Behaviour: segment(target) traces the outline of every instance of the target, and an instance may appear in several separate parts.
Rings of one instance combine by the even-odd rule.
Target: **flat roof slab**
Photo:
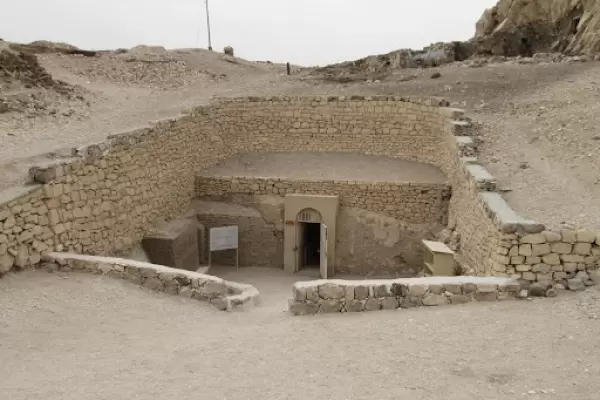
[[[382,156],[375,156],[356,153],[336,153],[274,152],[272,153],[246,153],[231,157],[214,166],[200,172],[200,176],[251,176],[267,178],[280,178],[314,180],[369,181],[435,183],[445,184],[447,179],[443,172],[438,168],[432,165]]]

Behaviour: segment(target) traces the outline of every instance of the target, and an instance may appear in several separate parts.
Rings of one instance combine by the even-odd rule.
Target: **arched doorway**
[[[297,270],[308,269],[319,269],[321,265],[321,244],[322,240],[321,236],[322,216],[317,210],[310,208],[305,208],[298,213],[296,219],[296,224],[297,230],[296,234],[297,260]]]

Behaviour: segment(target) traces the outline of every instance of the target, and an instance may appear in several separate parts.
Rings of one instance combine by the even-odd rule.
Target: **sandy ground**
[[[441,170],[431,165],[385,157],[365,155],[357,153],[323,153],[296,152],[292,153],[247,153],[226,159],[217,165],[202,171],[200,175],[211,176],[248,176],[271,177],[314,180],[332,179],[339,180],[370,181],[445,183],[447,179]]]
[[[10,400],[131,399],[308,399],[390,399],[467,400],[471,399],[596,400],[600,389],[600,350],[599,293],[596,289],[575,295],[569,293],[553,299],[355,314],[291,317],[284,311],[293,278],[279,271],[248,269],[234,277],[257,285],[263,294],[263,305],[248,312],[221,313],[202,303],[145,291],[121,280],[82,274],[63,275],[40,272],[19,273],[0,281],[0,394]]]

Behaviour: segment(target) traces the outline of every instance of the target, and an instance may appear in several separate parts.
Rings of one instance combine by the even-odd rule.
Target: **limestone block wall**
[[[226,215],[215,213],[202,213],[198,215],[198,219],[208,231],[209,228],[233,225],[237,225],[239,230],[239,266],[255,266],[279,268],[283,268],[283,230],[278,230],[277,227],[267,223],[260,215],[255,216],[233,215]],[[227,251],[215,252],[211,254],[213,265],[223,265],[232,266],[236,265],[236,250],[225,250]],[[204,236],[206,240],[205,247],[208,250],[208,234]],[[206,254],[203,263],[208,263],[208,254]]]
[[[217,197],[232,194],[247,194],[255,196],[273,194],[281,196],[291,193],[329,195],[339,195],[342,207],[352,207],[385,214],[408,223],[422,224],[429,223],[444,223],[447,212],[447,206],[450,195],[450,187],[444,184],[376,182],[330,181],[296,180],[281,178],[240,177],[210,177],[198,176],[196,180],[196,197]]]

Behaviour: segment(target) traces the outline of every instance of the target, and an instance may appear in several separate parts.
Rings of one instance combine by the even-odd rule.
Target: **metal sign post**
[[[234,249],[236,250],[236,271],[239,271],[239,231],[238,226],[224,226],[226,227],[209,228],[209,270],[211,266],[211,253],[214,251],[220,251]]]

